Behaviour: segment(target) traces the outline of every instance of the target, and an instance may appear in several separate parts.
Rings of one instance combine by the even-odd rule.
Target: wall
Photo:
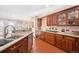
[[[66,29],[70,30],[65,32],[71,33],[73,31],[79,31],[79,26],[47,26],[47,20],[46,22],[47,18],[45,17],[43,18],[42,19],[42,24],[41,28],[42,30],[46,30],[50,28],[55,28],[51,30],[53,30],[57,29],[60,33],[62,29],[68,30]]]
[[[28,30],[34,26],[34,21],[31,21],[32,19],[28,19],[28,20],[26,19],[26,20],[19,20],[19,19],[10,19],[6,17],[2,17],[2,18],[0,18],[0,20],[2,20],[3,21],[3,26],[2,27],[3,27],[1,34],[0,34],[0,38],[3,38],[3,35],[4,35],[4,27],[8,25],[12,22],[15,25],[16,30],[18,30],[17,28],[19,28],[17,26],[19,24],[20,21],[20,24],[22,24],[22,26],[20,27],[21,28],[21,30]],[[10,22],[10,23],[7,22]],[[27,21],[26,21],[27,20]],[[11,21],[11,22],[10,21]],[[14,22],[13,22],[14,21]]]
[[[66,31],[64,32],[71,33],[73,31],[79,31],[79,26],[49,26],[44,29],[55,28],[51,30],[53,30],[57,29],[57,31],[61,32],[62,29],[66,29],[64,30]],[[65,30],[69,30],[70,31],[67,31]]]
[[[47,17],[43,17],[42,20],[42,24],[41,29],[44,30],[45,30],[45,29],[47,26]]]

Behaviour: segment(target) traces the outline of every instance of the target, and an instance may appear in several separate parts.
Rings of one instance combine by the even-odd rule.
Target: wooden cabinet
[[[49,15],[47,17],[47,26],[51,26],[56,25],[58,24],[57,15],[57,13]]]
[[[56,46],[68,52],[75,52],[75,47],[76,49],[75,45],[76,47],[76,39],[72,37],[60,35],[56,35]]]
[[[75,25],[79,25],[79,6],[75,6],[70,8],[54,13],[46,16],[47,18],[47,26],[60,25],[73,25],[71,26]],[[42,24],[42,18],[39,18],[37,22],[38,27],[40,27]]]
[[[79,6],[77,6],[72,8],[71,8],[67,10],[68,20],[68,25],[79,25]]]
[[[67,52],[72,52],[70,53],[79,52],[79,38],[77,38],[69,36],[57,34],[48,32],[42,32],[41,38],[39,38],[46,42],[61,49]]]
[[[45,41],[46,37],[45,34],[46,36],[46,32],[41,32],[39,36],[40,39],[44,41]]]
[[[76,52],[79,53],[79,38],[75,38],[77,39],[76,42]]]
[[[71,26],[75,25],[79,25],[79,6],[75,6],[70,8],[54,13],[46,16],[47,18],[47,26],[60,25],[73,25]],[[40,22],[39,21],[39,23],[40,23]]]
[[[3,51],[1,52],[4,53],[26,53],[31,51],[33,43],[33,39],[32,35],[34,34],[31,34],[29,35],[26,37],[17,42]],[[32,37],[30,38],[28,38],[28,36]],[[31,35],[32,36],[30,36],[30,35]],[[29,44],[29,45],[28,46],[28,44]]]
[[[54,25],[58,25],[58,22],[57,15],[58,17],[57,13],[54,13],[53,16],[52,27]]]
[[[58,12],[58,25],[67,25],[67,12],[65,11],[60,11],[62,12]]]
[[[64,37],[66,45],[65,48],[65,50],[69,52],[75,52],[75,47],[76,49],[75,45],[76,47],[75,43],[76,44],[75,38],[66,36]]]
[[[52,15],[48,15],[47,18],[47,26],[52,26],[52,20],[53,16]]]
[[[33,44],[33,34],[30,34],[28,37],[28,52],[31,52]]]
[[[55,35],[52,33],[48,33],[47,31],[46,36],[46,41],[51,44],[54,45],[55,45]]]
[[[8,53],[23,53],[27,52],[27,43],[28,43],[26,38],[23,39],[18,42],[17,42],[13,45],[3,51],[3,52]]]
[[[40,27],[42,26],[42,18],[38,18],[37,21],[37,26]]]
[[[56,46],[62,49],[64,49],[65,44],[65,40],[64,40],[62,35],[56,35]]]
[[[28,52],[28,38],[26,39],[25,37],[22,43],[21,41],[19,48],[18,46],[19,50],[19,53],[24,53]]]
[[[61,25],[79,25],[79,6],[76,6],[71,8],[58,12],[58,24]]]
[[[53,45],[55,45],[55,35],[52,33],[45,32],[41,32],[40,37],[40,39],[49,43]]]

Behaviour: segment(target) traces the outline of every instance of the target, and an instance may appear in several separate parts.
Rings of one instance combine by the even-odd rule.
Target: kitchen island
[[[25,32],[17,32],[12,35],[16,35],[15,36],[19,35],[20,37],[2,46],[0,46],[0,52],[3,53],[24,53],[31,52],[32,47],[33,43],[33,33],[31,31],[27,31]],[[29,44],[30,44],[30,45],[29,46]]]

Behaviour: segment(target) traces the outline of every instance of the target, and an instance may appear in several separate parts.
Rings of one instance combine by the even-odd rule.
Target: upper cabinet
[[[52,22],[53,16],[52,15],[48,15],[47,18],[47,26],[52,26]]]
[[[79,6],[75,6],[77,7],[73,7],[59,12],[58,15],[58,25],[79,25]]]
[[[72,8],[67,11],[68,13],[68,25],[79,25],[79,7],[75,7],[73,8]]]
[[[47,26],[61,25],[67,25],[71,26],[78,25],[79,27],[79,6],[76,6],[69,8],[55,13],[51,14],[45,17],[47,17]]]
[[[72,9],[68,11],[68,19],[72,21],[73,20],[78,19],[78,15],[79,11],[75,9]]]
[[[62,11],[58,13],[58,25],[66,25],[67,23],[67,14],[64,10],[64,12]]]
[[[58,19],[57,21],[57,14],[56,13],[54,14],[48,15],[47,18],[47,26],[50,26],[57,25],[58,21],[57,23]]]
[[[54,13],[53,16],[53,22],[52,20],[53,25],[57,25],[58,24],[57,13]]]

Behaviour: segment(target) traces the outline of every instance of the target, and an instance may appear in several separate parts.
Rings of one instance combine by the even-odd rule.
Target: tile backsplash
[[[46,26],[48,27],[43,27],[40,29],[45,30],[54,30],[52,31],[56,30],[60,32],[64,31],[65,32],[71,33],[73,31],[79,31],[79,26]]]

